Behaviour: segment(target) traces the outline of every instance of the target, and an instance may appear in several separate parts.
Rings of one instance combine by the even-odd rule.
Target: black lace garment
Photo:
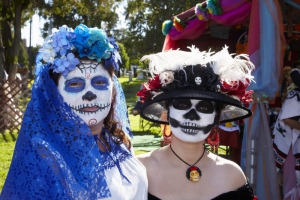
[[[239,188],[235,191],[231,191],[226,193],[224,193],[210,200],[254,200],[255,198],[252,187],[250,186],[248,182],[246,184]],[[149,193],[148,194],[148,200],[162,200]]]

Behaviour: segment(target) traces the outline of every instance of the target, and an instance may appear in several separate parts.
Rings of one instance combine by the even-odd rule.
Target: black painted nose
[[[197,113],[195,109],[191,109],[190,111],[185,114],[184,113],[184,118],[192,120],[199,120],[200,118],[200,117]]]
[[[89,91],[87,92],[82,96],[82,100],[85,101],[85,100],[90,101],[91,101],[97,98],[96,94],[92,93],[94,92]]]

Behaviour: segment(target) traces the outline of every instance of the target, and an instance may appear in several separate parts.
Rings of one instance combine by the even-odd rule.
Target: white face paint
[[[197,142],[205,140],[208,136],[211,130],[215,124],[215,118],[216,114],[215,107],[214,103],[210,101],[194,100],[186,99],[177,99],[170,102],[169,113],[170,118],[169,121],[172,132],[176,137],[183,141],[188,142]]]
[[[103,120],[107,116],[111,106],[112,96],[113,83],[111,79],[110,75],[106,69],[99,63],[95,61],[89,61],[83,60],[81,64],[77,66],[75,70],[71,71],[66,78],[62,75],[59,79],[58,85],[58,89],[60,93],[63,97],[65,102],[73,109],[78,116],[82,118],[84,122],[91,126],[97,124]]]

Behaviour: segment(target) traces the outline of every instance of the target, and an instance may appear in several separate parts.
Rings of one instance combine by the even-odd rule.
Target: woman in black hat
[[[143,118],[153,122],[170,125],[172,133],[170,144],[147,154],[139,155],[139,160],[146,166],[149,186],[148,199],[202,199],[206,200],[211,199],[217,200],[222,199],[255,199],[253,191],[240,167],[233,162],[225,159],[206,150],[204,144],[213,127],[222,122],[227,122],[245,118],[251,116],[251,111],[245,107],[251,100],[252,91],[245,92],[247,87],[253,78],[250,72],[255,68],[246,55],[242,55],[232,58],[226,47],[222,50],[214,54],[209,52],[201,52],[193,46],[190,52],[175,50],[144,56],[141,60],[148,60],[150,71],[153,77],[137,94],[141,99],[143,106],[140,113]]]

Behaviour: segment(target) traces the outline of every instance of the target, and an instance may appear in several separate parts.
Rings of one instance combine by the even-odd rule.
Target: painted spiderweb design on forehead
[[[77,65],[78,69],[81,69],[79,70],[83,73],[91,73],[96,71],[96,68],[101,64],[98,62],[85,60],[81,60],[80,63],[80,65]]]

